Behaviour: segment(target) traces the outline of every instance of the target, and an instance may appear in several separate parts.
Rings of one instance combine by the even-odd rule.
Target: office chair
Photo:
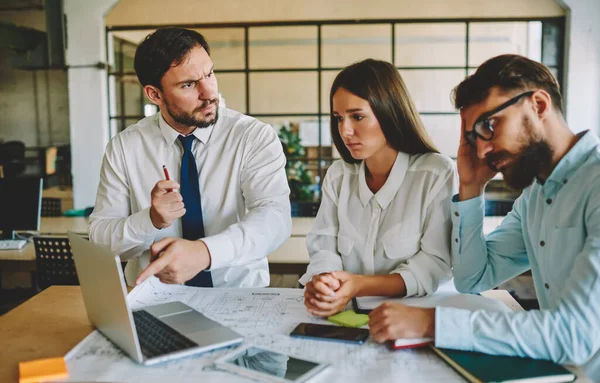
[[[42,197],[41,216],[44,217],[58,217],[63,215],[62,210],[62,206],[61,202],[62,202],[60,198],[52,198]]]
[[[3,173],[4,177],[14,177],[23,173],[25,169],[25,144],[20,141],[7,141],[0,145],[0,165],[3,169]]]
[[[68,238],[64,237],[33,237],[36,256],[36,262],[37,282],[40,289],[44,289],[53,285],[79,285],[79,282],[72,255],[71,248]]]

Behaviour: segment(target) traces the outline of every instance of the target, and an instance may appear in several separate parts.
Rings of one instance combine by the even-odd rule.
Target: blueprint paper
[[[208,317],[230,327],[245,337],[244,343],[266,347],[289,355],[332,364],[326,378],[327,382],[401,381],[418,382],[464,382],[460,377],[428,348],[394,351],[369,339],[367,343],[360,345],[292,338],[287,335],[301,322],[307,322],[328,324],[326,320],[313,316],[307,312],[303,303],[303,289],[248,289],[202,288],[163,284],[155,278],[151,278],[131,292],[127,298],[133,310],[170,301],[180,301],[198,310]],[[232,349],[220,350],[153,366],[138,365],[98,332],[94,331],[65,356],[70,374],[69,380],[78,380],[120,382],[197,382],[204,381],[233,382],[250,381],[246,378],[217,370],[213,366],[214,360]]]

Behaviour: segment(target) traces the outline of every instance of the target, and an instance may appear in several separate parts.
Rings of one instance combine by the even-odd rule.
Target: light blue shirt
[[[559,162],[545,183],[535,182],[523,192],[499,227],[487,236],[483,237],[484,198],[480,197],[452,203],[453,231],[452,235],[453,271],[456,288],[461,292],[476,293],[494,288],[503,282],[531,269],[541,310],[512,313],[472,311],[452,308],[436,308],[436,346],[495,354],[514,355],[551,360],[563,364],[585,365],[584,372],[595,381],[600,380],[600,265],[600,140],[590,131],[583,133],[578,141]]]

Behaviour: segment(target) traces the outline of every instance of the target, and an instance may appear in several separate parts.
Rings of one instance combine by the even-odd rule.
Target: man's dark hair
[[[191,30],[179,28],[161,28],[150,34],[143,40],[136,50],[134,61],[134,67],[139,80],[142,86],[151,85],[161,89],[161,79],[171,66],[177,66],[192,49],[198,46],[203,47],[210,56],[210,51],[209,46],[205,38],[198,32]]]
[[[504,92],[518,91],[523,92],[529,90],[543,89],[550,95],[555,109],[563,115],[563,107],[559,84],[548,68],[540,63],[519,55],[506,54],[494,57],[484,62],[473,75],[469,76],[453,90],[453,97],[456,110],[483,102],[489,95],[491,88],[497,87]]]

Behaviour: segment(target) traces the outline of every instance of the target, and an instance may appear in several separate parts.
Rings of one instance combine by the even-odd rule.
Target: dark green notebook
[[[514,383],[521,382],[552,383],[571,382],[576,379],[576,375],[560,365],[554,363],[549,361],[526,358],[490,355],[476,352],[471,352],[438,348],[432,347],[435,352],[447,363],[470,382],[474,383],[509,382]]]

